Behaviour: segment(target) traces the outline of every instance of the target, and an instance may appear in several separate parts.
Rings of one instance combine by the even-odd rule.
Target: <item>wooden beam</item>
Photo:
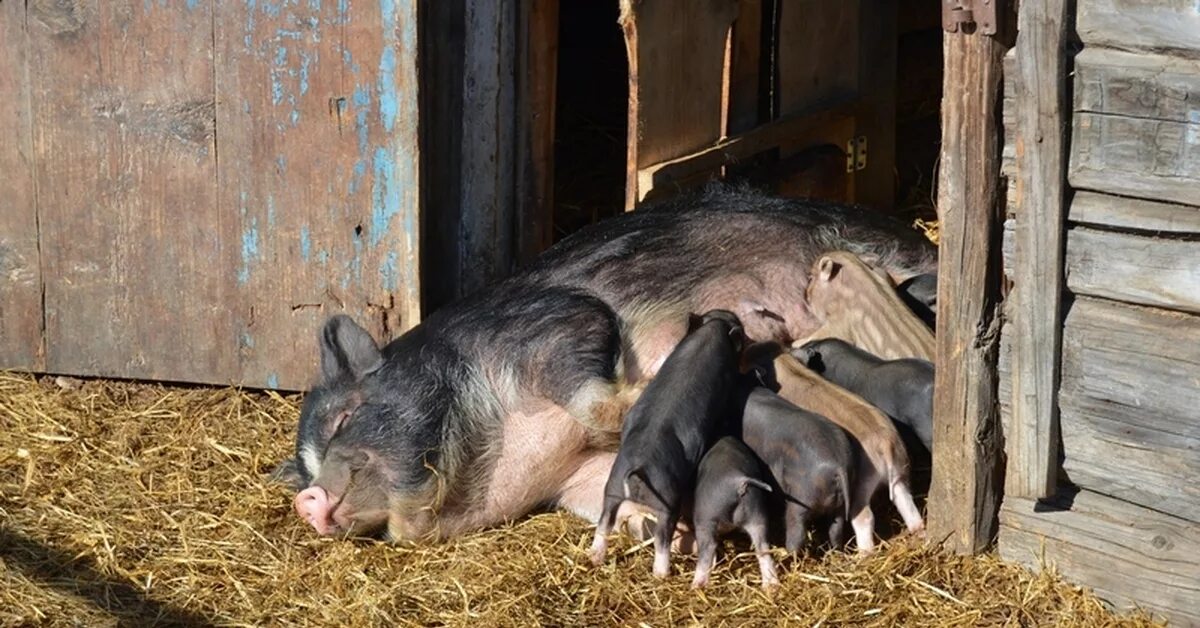
[[[935,389],[933,470],[928,506],[929,536],[958,551],[973,552],[985,549],[994,535],[999,498],[1000,432],[997,425],[996,376],[1001,268],[999,240],[1002,215],[999,180],[1001,130],[998,125],[1004,44],[989,36],[949,33],[944,36],[945,66],[942,117],[943,128],[938,201],[941,228],[936,362],[939,366]]]
[[[1057,397],[1062,320],[1061,303],[1064,280],[1063,266],[1066,156],[1064,130],[1067,121],[1065,28],[1067,8],[1065,0],[1023,3],[1018,17],[1016,103],[1017,204],[1014,271],[1016,317],[1014,321],[1012,422],[1006,437],[1008,458],[1005,494],[1026,497],[1048,497],[1055,494],[1057,481],[1058,421]]]
[[[651,165],[637,170],[638,203],[642,201],[655,189],[666,185],[683,183],[705,173],[711,172],[723,166],[730,165],[786,142],[791,143],[820,134],[820,139],[843,144],[846,138],[828,138],[824,133],[827,129],[840,127],[839,122],[854,119],[854,107],[848,104],[840,104],[817,111],[798,114],[760,126],[746,133],[725,139],[699,151]]]
[[[559,36],[559,0],[521,0],[521,14],[519,18],[520,40],[518,44],[518,111],[519,115],[518,156],[516,247],[517,262],[522,264],[530,262],[542,251],[553,243],[554,146]]]

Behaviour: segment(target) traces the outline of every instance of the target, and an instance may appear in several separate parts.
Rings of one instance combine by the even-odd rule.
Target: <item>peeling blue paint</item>
[[[290,114],[290,121],[293,126],[297,126],[300,114],[298,109],[293,108]]]
[[[255,344],[253,336],[247,332],[243,331],[240,336],[239,344],[243,347],[248,348],[253,348]]]
[[[335,19],[335,24],[342,25],[349,23],[349,0],[338,0],[337,11]]]
[[[311,10],[315,11],[319,11],[321,7],[321,0],[309,0],[308,5]]]
[[[300,94],[303,95],[307,93],[309,89],[309,70],[311,59],[306,53],[300,51],[301,63],[299,74],[300,83],[299,84]]]
[[[283,2],[277,3],[267,1],[263,3],[263,13],[274,18],[279,17],[283,8]]]
[[[250,266],[254,259],[258,257],[259,252],[258,248],[259,240],[257,217],[253,217],[250,221],[250,226],[243,231],[242,238],[242,265],[238,277],[238,284],[243,285],[248,281],[250,273]]]
[[[384,262],[380,268],[380,274],[384,288],[389,291],[395,291],[397,287],[397,277],[398,253],[394,250],[388,253]]]
[[[362,85],[357,85],[353,97],[353,102],[357,108],[355,118],[357,137],[358,152],[360,156],[365,156],[368,150],[368,116],[370,112],[370,107],[371,99],[370,88]]]
[[[302,226],[300,232],[300,250],[301,256],[304,261],[309,261],[311,256],[311,242],[310,231],[307,226]]]
[[[328,251],[324,249],[318,252],[317,257],[318,262],[323,265],[327,263],[330,259],[330,255]]]
[[[372,205],[371,246],[377,246],[382,241],[394,216],[400,212],[400,187],[396,179],[396,168],[394,158],[386,147],[380,147],[375,150],[373,176]]]
[[[275,373],[270,373],[266,379],[266,384],[268,388],[278,388],[279,385],[278,380],[278,375]]]
[[[279,154],[276,158],[276,163],[278,171],[281,173],[286,171],[287,163],[285,155]]]
[[[362,159],[358,159],[354,165],[353,172],[349,188],[349,192],[352,196],[356,193],[366,172],[367,166],[366,160]]]
[[[272,195],[268,195],[267,204],[267,222],[269,226],[274,226],[275,222],[275,203]]]
[[[194,10],[199,4],[199,0],[187,0],[186,3],[188,10]]]
[[[380,58],[378,81],[378,90],[380,102],[380,117],[386,130],[392,131],[395,123],[398,106],[396,98],[396,86],[395,82],[396,62],[395,47],[387,44],[391,39],[397,28],[396,6],[394,0],[381,0],[380,7],[382,21],[384,48]]]

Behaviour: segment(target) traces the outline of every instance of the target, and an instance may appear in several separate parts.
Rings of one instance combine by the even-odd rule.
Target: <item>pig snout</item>
[[[319,486],[310,486],[297,494],[294,500],[294,507],[298,515],[308,523],[321,535],[327,535],[337,532],[340,527],[333,521],[333,514],[335,503],[326,490]]]

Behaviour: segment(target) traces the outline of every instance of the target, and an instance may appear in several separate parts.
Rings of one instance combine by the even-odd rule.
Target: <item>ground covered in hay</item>
[[[717,565],[712,586],[702,594],[689,591],[691,560],[675,559],[676,575],[666,583],[650,579],[651,552],[619,540],[611,563],[596,571],[586,561],[589,526],[565,514],[544,514],[444,545],[406,548],[368,541],[318,539],[290,512],[290,493],[264,476],[288,452],[298,414],[298,398],[225,389],[171,387],[0,374],[0,625],[148,625],[153,623],[239,625],[623,624],[664,626],[696,622],[715,625],[838,624],[869,625],[1146,625],[1144,618],[1111,616],[1094,597],[1049,575],[1035,575],[990,557],[960,558],[901,541],[862,561],[846,554],[781,563],[782,586],[772,597],[760,593],[754,559],[745,556]]]

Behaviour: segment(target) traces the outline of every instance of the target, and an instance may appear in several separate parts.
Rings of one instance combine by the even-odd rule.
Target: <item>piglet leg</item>
[[[698,556],[696,570],[692,584],[692,588],[700,588],[707,585],[710,573],[715,563],[716,557],[716,526],[708,525],[697,526],[696,533],[696,538],[698,546]]]
[[[856,541],[859,553],[862,554],[870,553],[874,548],[874,516],[869,506],[865,506],[861,511],[852,518],[851,524],[855,533]]]
[[[773,559],[770,555],[766,522],[762,521],[748,526],[744,528],[749,536],[759,564],[763,589],[771,589],[779,584]]]
[[[910,533],[914,534],[920,537],[924,537],[924,522],[920,512],[916,505],[910,490],[906,482],[901,481],[896,483],[893,487],[892,501],[896,506]]]
[[[607,550],[607,536],[612,530],[622,500],[616,497],[605,496],[604,505],[589,554],[592,564],[598,566],[603,564]]]
[[[667,578],[670,573],[670,550],[679,515],[660,511],[658,515],[658,520],[655,530],[654,542],[655,550],[655,557],[653,567],[653,576],[660,578]]]

